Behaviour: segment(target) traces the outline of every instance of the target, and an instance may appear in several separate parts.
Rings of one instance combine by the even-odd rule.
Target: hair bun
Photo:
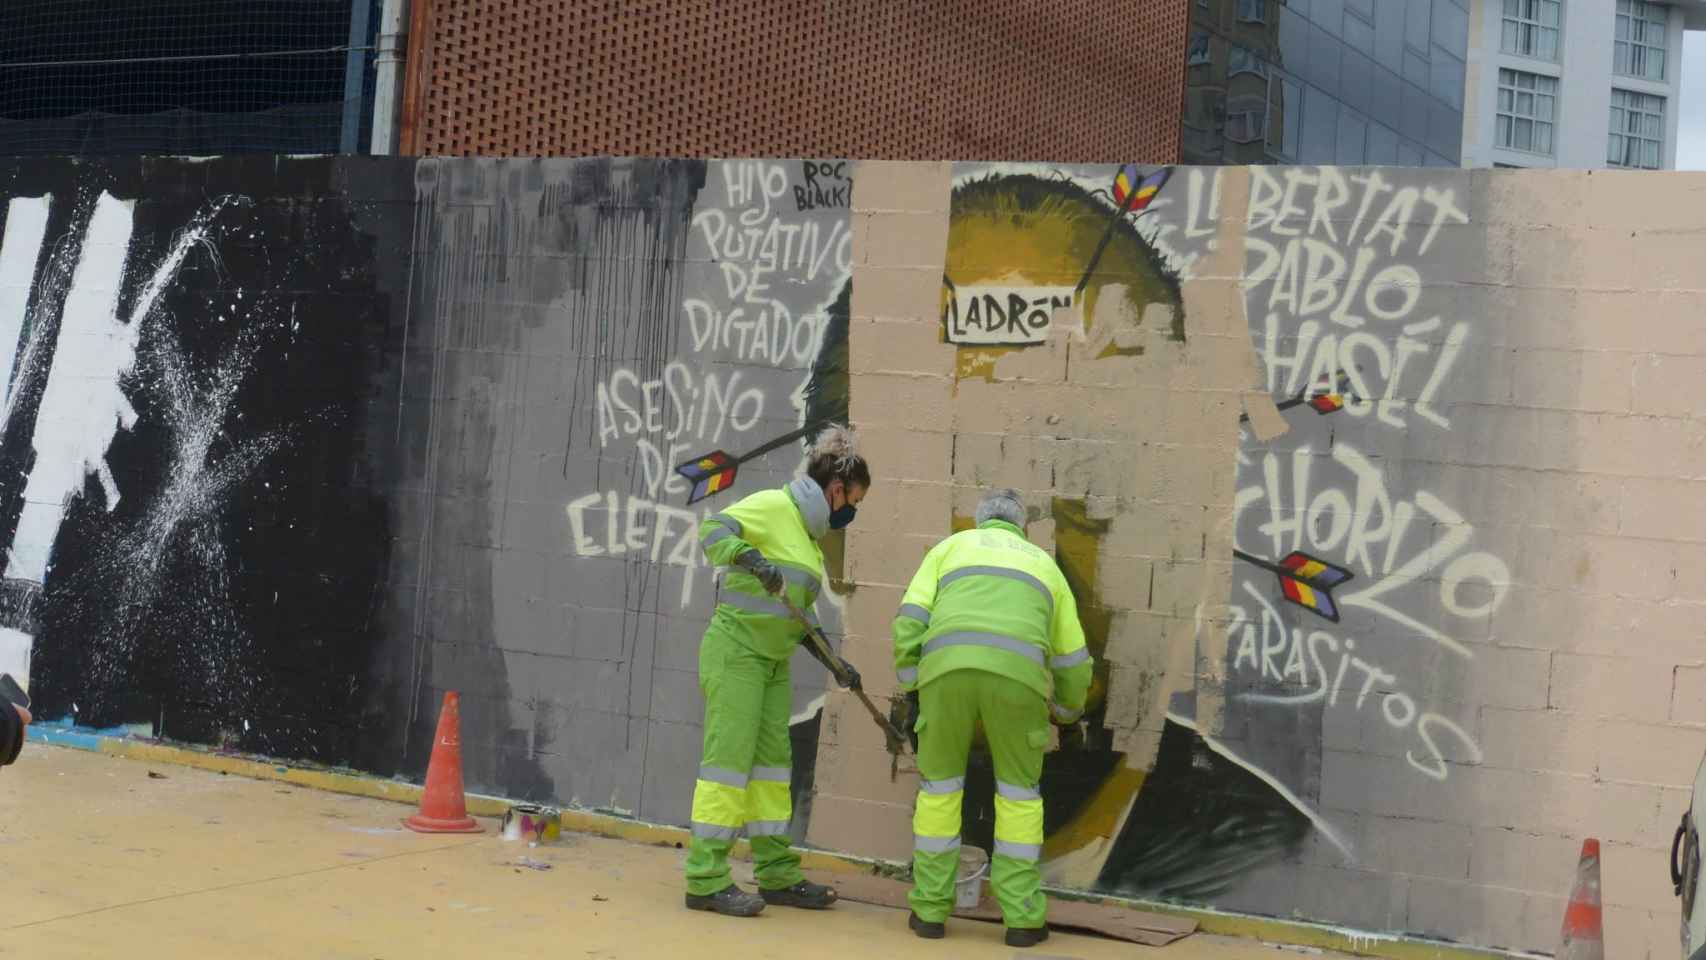
[[[859,458],[856,435],[851,428],[843,425],[831,423],[818,433],[812,444],[809,454],[809,459],[830,458],[836,462],[836,473],[841,472]]]

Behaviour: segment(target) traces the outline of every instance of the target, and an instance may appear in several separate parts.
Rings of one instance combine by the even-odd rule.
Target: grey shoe
[[[685,904],[688,909],[717,913],[734,917],[755,917],[763,911],[766,905],[765,900],[759,896],[740,889],[737,885],[732,884],[719,892],[709,895],[695,895],[690,893],[686,895]]]

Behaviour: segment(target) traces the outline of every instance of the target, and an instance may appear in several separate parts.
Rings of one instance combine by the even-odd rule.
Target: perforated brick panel
[[[418,109],[404,142],[423,154],[471,155],[832,156],[868,158],[1171,162],[1178,156],[1188,0],[704,0],[416,0],[431,4],[417,18]]]

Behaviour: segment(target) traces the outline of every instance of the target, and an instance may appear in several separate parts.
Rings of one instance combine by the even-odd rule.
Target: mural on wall
[[[1175,170],[1112,165],[1077,168],[962,163],[955,170],[941,302],[942,340],[956,346],[956,407],[967,410],[979,402],[978,384],[1026,374],[1024,353],[1035,352],[1059,380],[1115,387],[1103,401],[1109,409],[1135,410],[1169,384],[1164,357],[1146,355],[1155,344],[1183,345],[1188,336],[1179,263],[1156,242],[1155,215],[1169,207]],[[1081,886],[1095,884],[1135,800],[1155,774],[1125,763],[1115,728],[1132,726],[1159,694],[1157,675],[1134,685],[1108,657],[1117,622],[1145,601],[1119,592],[1140,587],[1102,548],[1105,537],[1138,498],[1139,470],[1110,444],[1139,447],[1143,426],[1089,407],[1053,411],[1047,420],[1058,436],[1086,440],[1097,451],[1089,456],[1026,447],[1012,437],[987,438],[960,425],[968,418],[956,410],[954,481],[980,489],[999,483],[1052,492],[1046,509],[1034,504],[1034,520],[1049,528],[1055,555],[1078,600],[1089,647],[1098,664],[1083,728],[1067,732],[1045,761],[1048,833],[1044,854],[1051,880]],[[985,766],[974,762],[967,793],[968,842],[988,842],[993,831],[993,781]],[[1170,836],[1182,835],[1178,816],[1168,816]],[[955,515],[953,527],[969,526],[970,516]]]
[[[856,165],[838,160],[263,160],[0,163],[0,668],[28,678],[44,716],[409,777],[425,771],[441,692],[461,691],[469,789],[685,823],[701,742],[696,652],[718,589],[695,537],[704,516],[797,473],[812,432],[847,417]],[[959,164],[953,171],[941,288],[926,274],[940,324],[942,409],[953,502],[939,533],[969,525],[976,492],[1000,483],[1031,493],[1033,533],[1060,561],[1099,664],[1088,715],[1045,759],[1046,870],[1052,883],[1388,927],[1375,909],[1300,901],[1302,868],[1352,865],[1372,898],[1400,886],[1362,848],[1390,804],[1357,779],[1369,756],[1397,771],[1408,802],[1445,804],[1477,760],[1493,616],[1504,605],[1515,563],[1485,518],[1476,474],[1449,463],[1519,439],[1476,417],[1517,390],[1499,382],[1497,341],[1446,276],[1471,276],[1488,243],[1460,177],[1409,170],[1256,168],[1236,201],[1223,199],[1229,171],[1122,165]],[[795,837],[807,832],[827,677],[805,656],[794,662]],[[843,633],[851,591],[840,534],[824,541],[831,582],[819,610],[832,637]],[[1235,351],[1271,407],[1190,380]],[[968,778],[967,841],[991,841],[994,782],[975,761]],[[1236,284],[1230,321],[1202,304]]]
[[[1504,558],[1486,547],[1452,491],[1434,485],[1446,472],[1434,463],[1452,431],[1469,428],[1484,371],[1472,358],[1478,317],[1462,313],[1454,282],[1429,278],[1451,243],[1466,257],[1478,242],[1459,230],[1471,221],[1456,179],[1416,171],[1252,168],[1247,222],[1246,313],[1268,392],[1285,417],[1285,433],[1264,443],[1242,424],[1235,497],[1233,586],[1226,629],[1225,715],[1216,745],[1284,793],[1344,862],[1356,863],[1354,798],[1325,795],[1327,754],[1348,749],[1402,758],[1418,794],[1448,790],[1454,764],[1481,762],[1472,689],[1477,649],[1485,650],[1489,620],[1510,588],[1511,573]],[[1194,722],[1192,697],[1176,696],[1170,717]]]
[[[497,754],[470,760],[472,779],[518,793],[667,822],[686,822],[700,746],[697,649],[717,594],[696,535],[701,520],[735,499],[793,478],[815,427],[847,416],[846,336],[851,271],[850,164],[839,161],[671,161],[603,159],[543,164],[423,161],[416,174],[421,206],[411,342],[446,360],[404,390],[446,400],[445,407],[404,419],[403,434],[430,437],[420,478],[428,507],[399,524],[400,535],[422,543],[412,656],[396,668],[410,672],[411,763],[423,763],[437,690],[461,686],[464,720],[505,731]],[[795,834],[805,830],[826,677],[804,656],[794,664]],[[839,635],[842,618],[832,591],[819,605],[826,627]],[[834,542],[826,544],[833,590],[845,592]]]
[[[348,760],[359,754],[360,674],[381,633],[371,625],[375,592],[383,584],[387,537],[382,494],[349,470],[366,456],[360,401],[384,362],[386,318],[371,300],[387,279],[344,203],[252,196],[254,167],[178,171],[174,189],[148,189],[152,163],[106,163],[20,163],[0,170],[0,342],[7,379],[0,421],[0,513],[9,529],[0,615],[0,668],[33,682],[41,714],[95,726],[142,724],[150,732],[282,755]],[[329,162],[298,165],[295,197],[339,194]],[[297,657],[314,658],[316,670],[295,669]],[[329,501],[319,493],[335,483],[341,495]]]
[[[426,765],[441,691],[462,692],[470,788],[685,823],[699,747],[696,651],[716,593],[696,540],[699,520],[733,499],[793,477],[816,426],[847,417],[852,165],[844,161],[562,161],[264,160],[17,163],[0,169],[0,364],[7,370],[0,436],[0,512],[9,531],[0,610],[0,668],[31,680],[45,715],[265,753],[417,775]],[[826,677],[804,657],[795,669],[796,833],[805,830]],[[833,578],[821,614],[839,635],[845,582],[838,536],[826,544]]]
[[[1461,694],[1480,638],[1509,584],[1506,561],[1476,544],[1475,530],[1441,494],[1395,476],[1386,464],[1437,449],[1434,436],[1450,430],[1474,322],[1453,313],[1452,291],[1423,277],[1447,230],[1467,225],[1466,202],[1450,188],[1388,171],[1252,170],[1242,287],[1255,357],[1285,431],[1264,443],[1239,417],[1231,594],[1224,622],[1197,625],[1196,657],[1212,655],[1214,634],[1225,643],[1225,664],[1192,678],[1165,677],[1106,654],[1127,610],[1190,617],[1203,582],[1189,578],[1196,545],[1157,539],[1131,560],[1107,553],[1101,542],[1123,511],[1152,509],[1117,459],[1082,477],[1062,477],[1059,465],[1034,486],[1055,491],[1035,518],[1051,525],[1057,559],[1070,577],[1100,670],[1086,736],[1069,735],[1048,759],[1049,869],[1056,881],[1154,897],[1209,898],[1272,909],[1257,872],[1304,856],[1311,837],[1345,861],[1356,862],[1352,828],[1321,793],[1323,752],[1353,742],[1404,757],[1422,790],[1448,782],[1452,764],[1480,757]],[[1015,351],[1064,352],[1065,381],[1129,387],[1135,410],[1169,385],[1157,344],[1189,340],[1192,327],[1180,294],[1218,234],[1220,178],[1211,170],[965,164],[956,168],[942,306],[942,339],[956,346],[959,378],[999,379]],[[1120,719],[1143,712],[1140,692],[1166,684],[1165,729],[1150,761],[1132,770],[1121,748]],[[1149,456],[1169,456],[1141,422],[1113,424],[1064,409],[1049,418],[1063,436],[1128,444]],[[979,464],[980,445],[959,434],[955,481],[985,484],[1011,475],[1011,439]],[[1199,683],[1211,684],[1218,714],[1203,728],[1196,714]],[[1176,643],[1156,630],[1128,636],[1150,649]],[[1097,501],[1122,505],[1092,518],[1085,507]],[[1177,597],[1155,595],[1161,569]],[[1121,566],[1147,570],[1146,582],[1133,583]]]

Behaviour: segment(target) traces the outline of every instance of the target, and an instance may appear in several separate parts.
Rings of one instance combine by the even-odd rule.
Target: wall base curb
[[[419,804],[423,786],[346,769],[299,764],[140,737],[126,728],[97,730],[60,723],[32,724],[28,733],[30,743],[103,754],[122,759],[169,764],[259,780],[277,781],[316,790],[408,804]],[[1486,949],[1389,934],[1368,933],[1320,924],[1046,887],[1051,897],[1084,902],[1126,906],[1197,921],[1201,932],[1275,944],[1331,950],[1387,960],[1488,960],[1492,958],[1536,958],[1544,955]],[[561,808],[562,830],[651,845],[685,847],[691,834],[685,829],[628,818],[613,813]],[[866,873],[899,878],[908,873],[908,865],[823,850],[801,849],[802,867],[836,873]],[[468,792],[465,803],[471,817],[501,819],[515,801]],[[750,854],[744,840],[738,843],[734,855],[744,858]]]

